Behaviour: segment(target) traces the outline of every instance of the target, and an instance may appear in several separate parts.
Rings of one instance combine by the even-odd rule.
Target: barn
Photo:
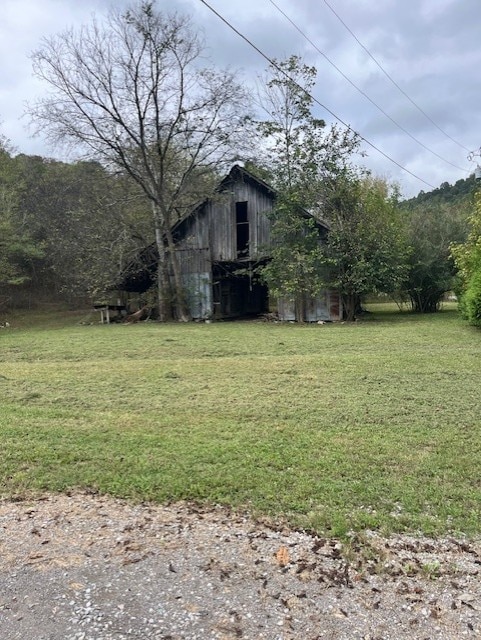
[[[269,260],[271,222],[268,216],[274,205],[275,192],[268,184],[241,166],[235,165],[219,185],[216,196],[203,202],[174,226],[173,233],[191,316],[195,319],[221,319],[257,316],[275,310],[281,320],[295,320],[294,304],[287,300],[272,300],[265,284],[261,282],[257,274],[258,268]],[[342,314],[340,298],[336,291],[322,290],[317,297],[304,301],[305,316],[303,320],[310,322],[339,320]],[[138,290],[146,286],[145,274],[138,277]]]

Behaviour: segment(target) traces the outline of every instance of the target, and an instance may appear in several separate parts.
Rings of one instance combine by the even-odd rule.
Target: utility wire
[[[327,0],[323,0],[325,4],[346,29],[382,72],[390,81],[409,101],[415,108],[425,116],[425,118],[444,135],[462,149],[468,152],[471,151],[461,143],[455,139],[437,124],[407,93],[392,77],[383,67],[366,46],[362,43],[351,29],[329,3]]]
[[[203,4],[223,22],[227,26],[250,46],[271,65],[311,99],[331,115],[336,120],[349,129],[352,129],[345,121],[320,101],[292,78],[281,67],[235,27],[205,0],[199,0]],[[435,189],[436,187],[411,171],[402,165],[362,135],[354,131],[359,138],[389,161],[405,172],[431,188]]]
[[[278,5],[274,0],[268,0],[284,17],[311,45],[316,51],[324,57],[327,62],[333,66],[340,75],[347,81],[386,117],[397,127],[424,149],[439,159],[453,167],[465,172],[465,168],[458,166],[437,153],[422,142],[413,135],[403,126],[392,117],[367,94],[358,86],[313,42],[302,30]]]

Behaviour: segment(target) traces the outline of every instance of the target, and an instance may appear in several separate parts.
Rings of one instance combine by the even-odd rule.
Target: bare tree
[[[203,43],[188,18],[174,14],[163,14],[155,9],[154,3],[144,1],[121,13],[112,11],[103,23],[95,20],[78,31],[70,30],[45,41],[32,57],[35,74],[49,85],[49,94],[28,110],[38,131],[45,130],[53,143],[80,145],[87,155],[126,172],[141,188],[151,202],[159,259],[158,276],[160,320],[170,319],[172,309],[166,294],[170,286],[164,274],[171,273],[177,317],[182,320],[189,320],[171,227],[187,209],[213,192],[213,172],[231,163],[246,142],[249,119],[247,112],[248,97],[231,70],[219,71],[202,66]]]

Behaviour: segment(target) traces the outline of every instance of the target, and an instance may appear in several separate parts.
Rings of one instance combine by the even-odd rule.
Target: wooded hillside
[[[466,204],[472,197],[476,187],[474,173],[467,178],[458,180],[454,185],[444,182],[437,188],[428,192],[421,190],[418,195],[403,202],[403,205],[410,208],[426,204],[430,205],[443,203],[451,205],[454,204]]]

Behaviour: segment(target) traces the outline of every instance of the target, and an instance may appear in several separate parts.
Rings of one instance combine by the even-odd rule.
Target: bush
[[[481,270],[477,270],[471,277],[469,281],[464,295],[462,299],[461,308],[463,314],[472,325],[481,327]]]

